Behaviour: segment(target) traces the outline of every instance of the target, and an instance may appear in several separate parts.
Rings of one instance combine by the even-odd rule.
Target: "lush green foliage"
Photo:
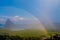
[[[27,30],[15,31],[10,31],[4,30],[0,30],[0,39],[3,40],[51,40],[55,39],[53,40],[58,39],[60,38],[59,35],[60,37],[60,33],[58,32],[54,32],[50,31],[48,34],[50,35],[45,35],[42,31],[36,30]]]

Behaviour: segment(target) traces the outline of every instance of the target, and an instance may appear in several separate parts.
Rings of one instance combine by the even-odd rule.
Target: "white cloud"
[[[26,19],[24,18],[19,16],[15,16],[10,18],[14,21],[20,21]]]
[[[21,17],[21,18],[18,19],[23,20],[25,19]]]
[[[18,16],[10,16],[2,17],[1,16],[0,21],[5,21],[6,23],[7,19],[10,19],[13,23],[17,23],[17,24],[21,23],[26,24],[34,23],[38,21],[38,19],[34,17],[30,18],[23,17],[16,15]]]
[[[25,20],[25,18],[18,16],[0,16],[0,24],[2,22],[6,22],[7,19],[9,19],[13,22],[17,22],[20,21]]]
[[[20,16],[14,16],[16,18]]]

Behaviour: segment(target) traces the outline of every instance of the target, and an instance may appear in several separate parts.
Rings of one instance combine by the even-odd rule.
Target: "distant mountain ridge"
[[[31,28],[32,26],[35,27],[37,29],[37,27],[36,26],[39,26],[39,24],[36,25],[36,23],[31,25],[28,25],[28,26],[26,24],[25,25],[21,25],[21,24],[15,25],[10,19],[7,20],[5,24],[2,24],[0,23],[0,29],[5,29],[6,27],[7,29],[13,29],[14,28],[14,30],[20,30],[20,29],[23,29],[24,28],[27,29],[29,27]],[[57,30],[60,30],[60,23],[53,23],[54,27],[56,27]],[[51,30],[51,29],[47,28],[47,30]],[[47,26],[50,27],[50,26]],[[35,26],[36,25],[36,26]]]

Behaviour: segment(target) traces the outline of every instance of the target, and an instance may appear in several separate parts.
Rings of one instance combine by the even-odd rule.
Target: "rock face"
[[[11,19],[7,19],[6,23],[5,24],[5,29],[10,29],[14,27],[15,26],[12,22],[12,21],[9,20]]]

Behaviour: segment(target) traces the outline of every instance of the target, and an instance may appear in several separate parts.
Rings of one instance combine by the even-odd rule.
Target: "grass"
[[[46,35],[46,34],[39,30],[24,30],[16,31],[4,30],[0,30],[0,34],[7,34],[7,33],[11,36],[16,36],[17,35],[23,37],[33,37],[31,36],[38,37],[47,37],[45,36],[50,37]],[[55,33],[59,33],[60,35],[60,32],[50,31],[47,33],[50,35],[54,35]]]
[[[26,30],[14,31],[2,30],[0,30],[1,35],[2,34],[5,33],[8,33],[10,35],[17,35],[25,37],[32,36],[38,36],[36,37],[43,35],[45,35],[42,31],[38,30]]]

